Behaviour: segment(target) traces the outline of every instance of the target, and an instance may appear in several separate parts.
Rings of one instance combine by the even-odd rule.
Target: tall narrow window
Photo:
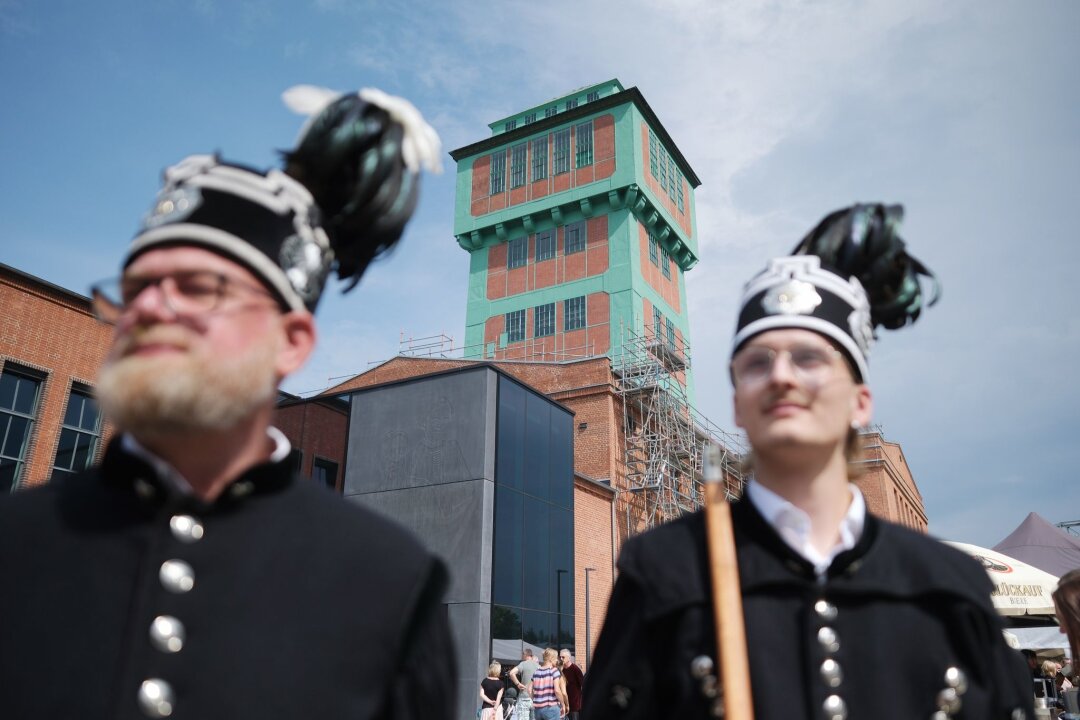
[[[667,279],[671,279],[671,259],[665,249],[660,260],[660,265],[663,276]]]
[[[553,167],[553,174],[556,175],[570,171],[570,128],[554,132]]]
[[[653,319],[653,335],[655,339],[659,339],[663,332],[663,317],[660,310],[655,305],[652,309]]]
[[[504,127],[504,131],[507,132],[516,129],[516,119],[514,120],[510,120],[505,122]]]
[[[676,202],[676,187],[680,173],[677,169],[674,159],[668,156],[667,166],[668,164],[668,195],[672,202]]]
[[[557,114],[558,110],[557,106],[553,106],[545,109],[545,118],[549,118]]]
[[[566,331],[574,330],[586,327],[586,309],[585,296],[578,296],[564,301],[564,323]]]
[[[577,140],[576,145],[576,167],[581,168],[592,164],[593,160],[593,123],[590,121],[578,125],[576,131]]]
[[[554,229],[553,230],[540,231],[536,235],[536,262],[550,259],[554,257],[556,252],[556,242]]]
[[[680,213],[684,211],[684,195],[683,180],[680,176],[677,183],[677,206]]]
[[[537,115],[535,112],[527,114],[524,118],[524,124],[528,125],[536,122]]]
[[[565,249],[564,254],[568,255],[585,250],[587,239],[587,226],[585,221],[579,221],[566,226],[565,231]]]
[[[666,191],[668,182],[667,177],[667,153],[661,148],[659,152],[659,164],[660,174],[659,179],[661,190]]]
[[[512,238],[508,243],[507,260],[507,268],[511,269],[523,266],[527,263],[527,238],[524,237]]]
[[[511,148],[511,188],[519,187],[525,184],[526,172],[526,157],[527,143],[522,143]]]
[[[490,172],[490,195],[498,194],[505,191],[506,154],[506,150],[501,150],[491,155]]]
[[[541,180],[547,178],[548,148],[547,136],[532,140],[532,181]]]
[[[593,102],[599,99],[599,91],[594,91],[587,94],[587,102]]]
[[[649,254],[650,260],[654,266],[659,266],[659,254],[660,252],[658,240],[651,230],[649,232]]]
[[[525,339],[525,309],[513,311],[505,314],[505,328],[508,343],[519,342]]]
[[[31,436],[39,399],[41,380],[6,369],[0,375],[0,492],[10,492],[18,487],[25,464],[27,447]]]
[[[658,161],[658,144],[656,136],[650,128],[649,133],[649,152],[650,172],[654,178],[659,178]]]
[[[53,465],[53,478],[62,473],[76,473],[89,468],[95,457],[100,439],[101,425],[101,417],[97,404],[87,390],[72,388],[63,422],[56,454]]]
[[[676,351],[676,338],[675,327],[671,319],[667,317],[666,330],[666,340],[668,348],[673,351]]]
[[[579,100],[575,99],[565,101],[565,110],[568,111],[577,107],[578,105],[578,101]]]
[[[553,335],[555,331],[555,303],[547,303],[547,304],[536,306],[534,316],[534,337],[541,337]]]
[[[313,461],[313,466],[312,479],[321,484],[331,489],[336,489],[338,471],[339,467],[337,463],[327,459],[319,457],[315,457]]]

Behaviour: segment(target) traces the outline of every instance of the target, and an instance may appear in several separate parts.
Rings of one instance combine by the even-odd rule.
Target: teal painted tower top
[[[627,342],[645,338],[671,359],[672,375],[693,395],[689,356],[689,324],[683,274],[698,262],[698,246],[694,191],[702,183],[640,91],[613,79],[574,90],[490,123],[491,136],[450,152],[457,164],[454,233],[458,244],[470,254],[470,278],[466,322],[466,355],[470,357],[559,361],[604,354],[615,360]]]

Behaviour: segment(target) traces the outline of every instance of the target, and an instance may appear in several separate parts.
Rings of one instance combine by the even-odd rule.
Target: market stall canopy
[[[1003,616],[1053,616],[1054,610],[1052,595],[1058,584],[1058,577],[1011,557],[992,550],[973,545],[956,542],[946,542],[950,545],[972,556],[984,566],[994,586],[992,598],[996,610]]]
[[[1019,526],[1004,539],[994,546],[993,550],[1004,553],[1030,565],[1060,577],[1070,570],[1080,568],[1080,537],[1073,536],[1054,526],[1032,511]]]

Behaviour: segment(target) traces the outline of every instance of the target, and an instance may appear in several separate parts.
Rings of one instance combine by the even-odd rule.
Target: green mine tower
[[[454,233],[458,243],[471,254],[465,344],[467,358],[561,362],[591,356],[607,356],[617,363],[630,345],[659,357],[693,400],[689,361],[689,329],[684,273],[698,262],[698,245],[693,193],[700,181],[640,92],[613,79],[574,92],[491,123],[491,137],[450,152],[457,165]]]

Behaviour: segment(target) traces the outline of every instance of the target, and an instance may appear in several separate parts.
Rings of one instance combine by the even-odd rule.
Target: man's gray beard
[[[260,349],[243,357],[212,359],[187,354],[140,357],[134,356],[108,361],[100,370],[96,392],[104,413],[120,430],[130,432],[137,437],[173,433],[226,430],[234,427],[269,402],[277,390],[272,352]]]

